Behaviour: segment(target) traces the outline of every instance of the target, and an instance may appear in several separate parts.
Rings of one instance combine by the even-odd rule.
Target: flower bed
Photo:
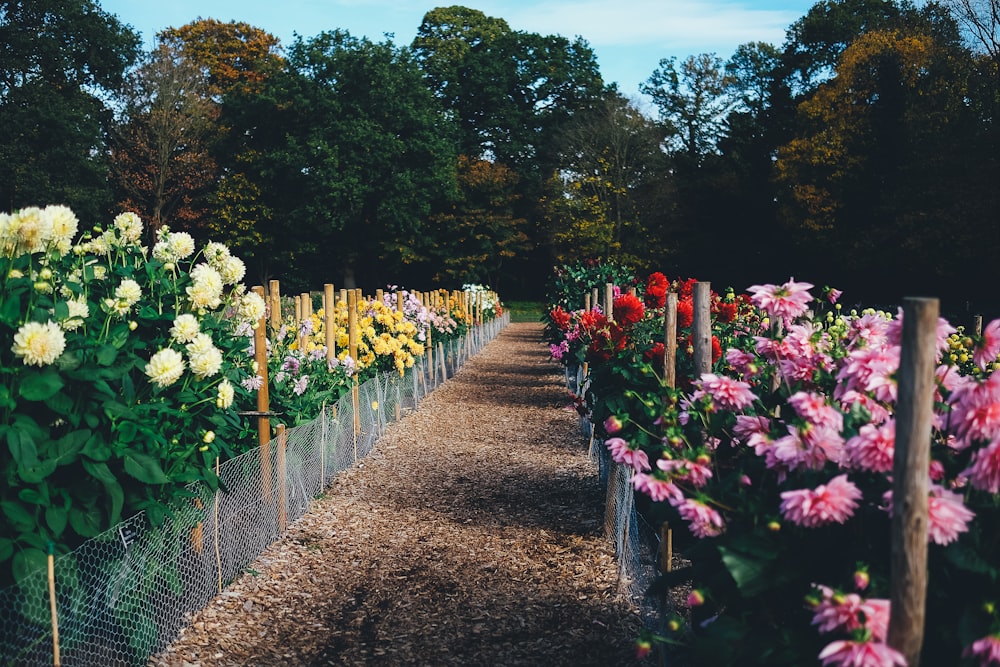
[[[692,567],[663,575],[659,589],[688,581],[693,588],[688,607],[666,619],[667,634],[641,637],[641,647],[658,641],[672,646],[681,664],[856,665],[903,665],[901,656],[885,644],[889,613],[889,534],[897,370],[902,316],[872,311],[843,313],[834,289],[815,300],[812,285],[798,282],[750,287],[748,295],[712,295],[714,349],[711,372],[692,379],[688,281],[672,280],[669,287],[678,293],[677,388],[664,386],[662,361],[664,278],[656,274],[633,284],[638,295],[615,293],[612,321],[598,310],[568,311],[554,306],[548,318],[554,356],[588,363],[591,385],[584,406],[616,461],[630,467],[640,509],[654,526],[664,521],[690,534],[683,550]],[[929,583],[923,664],[995,664],[1000,618],[997,614],[997,493],[1000,489],[1000,385],[993,375],[1000,349],[1000,322],[989,323],[982,336],[967,335],[942,320],[938,328],[937,388],[929,481]]]

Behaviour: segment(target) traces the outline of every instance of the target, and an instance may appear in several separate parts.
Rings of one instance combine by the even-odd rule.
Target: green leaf
[[[64,415],[72,415],[75,405],[74,400],[64,392],[60,391],[46,401],[47,407],[57,414]]]
[[[66,508],[53,506],[46,509],[45,514],[46,523],[52,532],[55,538],[59,538],[65,530],[68,522],[68,512]]]
[[[47,487],[42,487],[46,493],[39,492],[39,490],[31,488],[23,488],[18,494],[18,498],[24,502],[30,504],[45,506],[49,505],[50,500],[47,494]]]
[[[94,461],[106,461],[110,459],[112,452],[110,448],[100,433],[94,433],[89,438],[80,453],[84,456]]]
[[[45,401],[58,392],[65,385],[55,368],[49,367],[40,372],[26,374],[19,388],[19,395],[29,401]]]
[[[29,433],[13,429],[7,431],[6,437],[7,443],[15,464],[19,469],[25,467],[36,465],[39,461],[37,448],[33,438]]]
[[[5,385],[0,385],[0,409],[13,409],[17,406],[16,402],[11,395],[9,388]]]
[[[81,429],[70,432],[56,441],[56,448],[57,458],[60,466],[75,460],[80,452],[89,441],[92,435],[92,431],[88,429]]]
[[[0,537],[0,563],[3,563],[10,559],[14,551],[14,542],[12,539],[4,537]]]
[[[751,597],[767,590],[774,580],[768,573],[768,567],[775,557],[775,553],[767,553],[751,547],[745,550],[738,550],[719,545],[718,549],[724,564],[740,590],[745,597]]]
[[[108,495],[110,523],[115,524],[120,520],[124,502],[124,492],[120,483],[108,466],[102,462],[93,462],[83,458],[82,462],[84,469],[94,478],[100,481]]]
[[[118,353],[118,349],[113,345],[109,344],[105,344],[98,348],[96,359],[98,364],[104,366],[111,366],[117,357]]]
[[[125,462],[124,466],[127,473],[136,479],[147,484],[164,484],[170,482],[169,478],[165,475],[159,462],[149,455],[137,452],[128,452],[124,458]]]
[[[57,466],[57,462],[54,458],[37,461],[34,465],[19,467],[18,472],[19,477],[25,482],[31,484],[37,484],[46,480],[55,470]]]
[[[30,532],[35,526],[35,519],[32,513],[19,504],[11,501],[2,501],[0,504],[0,509],[10,522],[13,528],[19,532]]]
[[[102,532],[101,517],[101,511],[95,506],[86,508],[76,507],[71,508],[69,514],[69,522],[76,533],[84,537],[94,537]]]
[[[12,566],[14,578],[17,583],[22,585],[26,583],[29,578],[38,573],[43,572],[47,569],[47,554],[38,549],[32,548],[25,548],[14,554]]]
[[[94,462],[83,458],[82,463],[84,470],[94,478],[103,483],[114,482],[118,481],[106,463],[100,462]]]
[[[69,309],[67,301],[58,301],[54,304],[53,313],[55,320],[60,321],[66,320],[69,316]]]

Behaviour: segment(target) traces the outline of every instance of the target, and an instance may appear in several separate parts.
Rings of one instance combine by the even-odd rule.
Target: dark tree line
[[[0,0],[0,209],[50,203],[69,203],[89,225],[125,208],[139,211],[152,229],[164,224],[228,242],[250,265],[255,281],[277,276],[294,288],[332,280],[339,284],[490,282],[509,298],[530,296],[554,263],[599,257],[743,288],[754,282],[795,278],[840,287],[856,302],[894,302],[906,294],[938,294],[952,311],[991,307],[1000,239],[997,111],[1000,98],[996,0],[914,3],[891,0],[823,0],[787,29],[784,44],[744,43],[725,61],[714,53],[663,60],[642,87],[657,112],[653,119],[601,77],[598,60],[584,39],[513,31],[505,21],[459,5],[428,11],[411,46],[358,38],[334,27],[283,47],[274,36],[247,24],[200,20],[161,32],[152,53],[140,53],[138,36],[92,0]]]

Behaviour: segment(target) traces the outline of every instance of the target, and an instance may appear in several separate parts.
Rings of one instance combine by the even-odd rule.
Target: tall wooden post
[[[694,352],[694,369],[695,379],[711,371],[712,363],[712,344],[710,302],[711,287],[709,282],[696,282],[693,289],[693,305],[694,309],[693,318],[692,333]]]
[[[604,306],[605,314],[610,321],[614,321],[613,308],[613,300],[614,290],[613,292],[614,284],[609,282],[605,284],[604,299]]]
[[[294,297],[294,303],[295,309],[294,314],[294,318],[296,330],[296,338],[298,346],[298,350],[304,354],[305,352],[306,342],[302,324],[305,318],[304,311],[304,301],[301,295]]]
[[[284,423],[277,426],[277,455],[276,459],[277,475],[277,490],[278,500],[277,515],[278,529],[279,533],[284,533],[287,528],[287,498],[286,479],[287,475],[286,464],[286,453],[287,437]]]
[[[597,287],[593,287],[591,291],[591,308],[595,308],[599,306],[599,291]]]
[[[262,489],[265,500],[270,500],[272,493],[270,451],[270,439],[269,408],[267,343],[266,334],[267,323],[263,316],[258,322],[255,332],[255,363],[257,367],[257,374],[262,378],[261,385],[257,392],[258,432],[258,440],[260,448],[261,474]],[[253,291],[263,298],[264,291],[262,286],[254,286]],[[272,310],[272,323],[274,314]]]
[[[280,329],[282,322],[280,294],[280,285],[278,280],[270,280],[269,285],[268,301],[270,308],[270,324],[273,331],[277,331]]]
[[[358,437],[360,433],[359,394],[358,363],[358,325],[357,321],[358,301],[358,290],[349,290],[347,297],[349,341],[349,354],[355,363],[355,371],[352,384],[353,428],[354,459],[356,464],[358,458]]]
[[[335,313],[336,309],[334,284],[324,284],[324,327],[326,351],[326,356],[328,363],[336,358],[336,326]]]
[[[929,463],[935,384],[936,342],[939,300],[931,298],[906,298],[903,302],[902,346],[898,376],[898,393],[893,474],[893,512],[891,530],[890,604],[891,611],[887,642],[904,656],[909,667],[918,667],[924,634],[927,580]]]
[[[668,387],[676,387],[676,361],[677,339],[677,307],[678,299],[676,293],[671,292],[666,295],[664,318],[664,384]]]

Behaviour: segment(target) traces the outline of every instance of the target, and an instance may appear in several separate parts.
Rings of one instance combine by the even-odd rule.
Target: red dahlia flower
[[[687,299],[678,301],[677,308],[677,324],[678,328],[689,328],[693,323],[693,301],[690,299]]]
[[[550,317],[553,323],[558,328],[563,331],[568,331],[571,322],[571,318],[570,314],[563,310],[561,306],[557,306],[550,311]]]
[[[613,305],[613,315],[616,322],[624,327],[634,324],[642,319],[644,314],[644,305],[635,294],[627,293],[614,300]]]

